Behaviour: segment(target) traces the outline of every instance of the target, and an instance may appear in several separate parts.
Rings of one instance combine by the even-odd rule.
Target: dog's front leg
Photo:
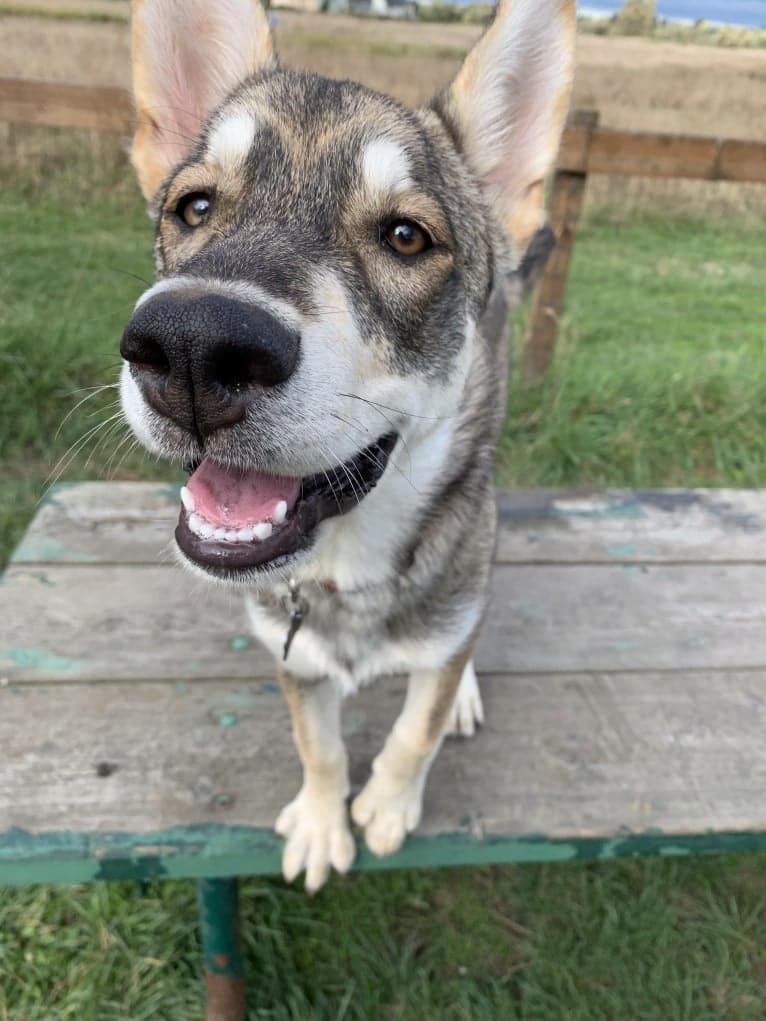
[[[366,844],[375,855],[382,856],[395,852],[420,821],[424,786],[430,766],[439,749],[464,670],[469,664],[473,641],[441,669],[416,671],[410,675],[405,704],[382,750],[373,763],[371,777],[352,805],[352,819],[364,829]]]
[[[341,873],[347,872],[354,860],[355,846],[350,830],[346,805],[349,788],[347,753],[341,737],[341,693],[336,683],[328,679],[304,681],[285,671],[280,671],[279,679],[290,710],[295,741],[303,767],[303,785],[297,797],[280,813],[275,826],[277,833],[287,838],[283,854],[283,875],[290,882],[305,868],[307,891],[314,893],[325,883],[331,866]]]

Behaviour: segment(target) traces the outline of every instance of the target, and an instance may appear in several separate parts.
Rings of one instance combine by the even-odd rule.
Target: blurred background
[[[253,1019],[509,1019],[585,1021],[761,1021],[766,1016],[765,863],[757,858],[353,876],[310,901],[274,880],[245,884],[247,967],[255,977]],[[532,384],[515,375],[498,468],[501,485],[756,486],[766,485],[766,185],[590,175],[553,365]],[[121,329],[152,274],[152,230],[130,169],[124,133],[27,124],[9,99],[10,79],[128,88],[130,81],[127,0],[18,0],[0,3],[0,113],[0,263],[0,565],[53,480],[176,477],[136,449],[119,413],[115,384]],[[141,899],[128,883],[99,888],[0,890],[0,1021],[188,1021],[199,1016],[194,890],[183,884],[154,884]],[[581,5],[575,107],[598,110],[603,128],[766,141],[766,0],[592,0]],[[448,82],[492,11],[487,5],[417,4],[404,0],[330,0],[331,11],[299,1],[271,11],[283,63],[361,82],[419,104]],[[524,336],[528,307],[517,311],[517,346]]]

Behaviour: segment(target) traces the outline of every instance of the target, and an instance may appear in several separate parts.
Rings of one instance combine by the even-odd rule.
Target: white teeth
[[[282,500],[276,506],[273,516],[273,521],[277,526],[283,523],[287,514],[287,505],[286,501]]]
[[[197,513],[191,513],[188,520],[189,529],[198,535],[201,527],[204,523],[204,519]]]
[[[194,497],[186,486],[182,486],[180,492],[180,499],[185,509],[191,514],[195,511],[195,504]]]
[[[273,529],[272,523],[267,521],[237,529],[228,529],[221,526],[217,528],[198,513],[193,511],[188,518],[188,526],[193,533],[204,539],[214,538],[219,541],[224,540],[228,542],[250,542],[254,540],[265,540],[271,536]]]

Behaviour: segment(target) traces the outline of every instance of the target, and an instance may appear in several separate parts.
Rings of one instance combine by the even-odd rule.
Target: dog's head
[[[431,485],[449,448],[448,433],[470,372],[475,331],[495,282],[518,263],[543,219],[543,180],[555,158],[569,100],[573,64],[574,0],[503,0],[491,27],[469,55],[455,81],[426,108],[410,112],[391,99],[358,85],[280,69],[276,61],[266,16],[254,0],[133,0],[134,81],[139,125],[132,153],[136,169],[155,216],[158,282],[141,297],[123,336],[122,400],[135,434],[152,451],[193,465],[176,536],[185,558],[214,575],[252,580],[289,571],[346,512],[363,513],[372,487],[421,459],[420,487]]]

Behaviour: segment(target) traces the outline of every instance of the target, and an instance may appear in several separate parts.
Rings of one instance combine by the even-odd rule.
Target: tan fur
[[[326,734],[316,727],[316,720],[307,706],[311,703],[307,696],[307,686],[299,681],[287,670],[278,668],[278,679],[289,708],[292,723],[295,742],[305,769],[315,778],[319,777],[330,768],[337,769],[337,755],[327,755]]]
[[[448,715],[454,703],[456,694],[466,665],[472,656],[478,634],[478,627],[473,633],[463,649],[458,652],[443,669],[434,696],[434,700],[428,718],[426,730],[426,741],[431,747],[442,736]]]
[[[468,156],[479,166],[486,157],[485,152],[470,152],[472,125],[476,122],[482,87],[486,88],[487,67],[496,59],[498,49],[502,47],[506,24],[510,18],[518,0],[501,0],[495,18],[479,42],[468,54],[450,90],[450,100],[454,114],[469,143]],[[516,181],[514,187],[509,189],[504,185],[500,190],[500,219],[518,254],[525,251],[533,235],[545,223],[544,182],[538,173],[530,179]],[[563,24],[569,63],[559,95],[554,102],[548,119],[544,160],[545,174],[553,168],[569,106],[574,70],[574,46],[576,30],[576,0],[560,0],[558,15]]]

